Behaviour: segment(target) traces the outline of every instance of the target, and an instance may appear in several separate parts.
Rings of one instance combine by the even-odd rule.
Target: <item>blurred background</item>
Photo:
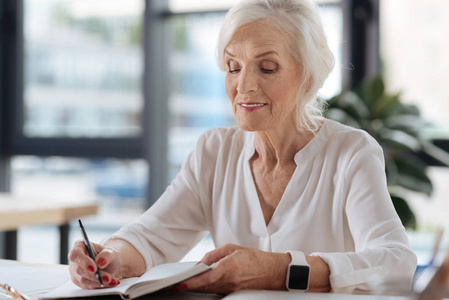
[[[93,241],[100,241],[151,206],[177,173],[201,133],[210,128],[235,125],[224,87],[224,76],[215,63],[215,47],[219,29],[226,12],[236,1],[160,0],[0,0],[0,148],[0,190],[19,196],[49,196],[97,202],[99,206],[99,214],[84,220]],[[320,11],[331,48],[336,58],[336,66],[318,95],[325,100],[374,76],[382,75],[387,92],[401,93],[401,101],[418,106],[425,124],[419,132],[422,136],[445,151],[449,151],[449,55],[449,1],[443,0],[318,0]],[[428,259],[434,233],[438,227],[449,228],[449,170],[440,164],[430,160],[426,172],[433,182],[432,195],[413,192],[407,193],[407,201],[416,216],[417,226],[408,232],[413,246],[421,261]],[[56,226],[27,226],[18,230],[18,260],[53,264],[58,261],[58,234]],[[204,252],[214,247],[207,237],[186,259],[200,258]],[[72,225],[71,241],[79,238],[78,228]]]

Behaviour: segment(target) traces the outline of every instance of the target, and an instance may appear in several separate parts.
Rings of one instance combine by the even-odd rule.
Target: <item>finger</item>
[[[98,280],[94,272],[87,271],[79,266],[79,265],[72,262],[71,262],[69,266],[69,270],[71,275],[72,281],[79,286],[85,289],[91,289],[100,287],[99,281]]]
[[[224,286],[232,284],[228,282],[225,278],[227,273],[227,264],[228,258],[224,258],[212,269],[189,279],[179,284],[178,287],[181,290],[186,290],[198,292],[213,292],[222,291]]]
[[[68,256],[70,262],[69,267],[71,273],[76,274],[81,277],[90,278],[90,279],[94,276],[97,269],[96,263],[87,255],[87,252],[84,246],[80,246],[77,242],[74,247],[70,252]]]
[[[219,261],[225,257],[231,254],[238,249],[241,249],[242,247],[235,245],[231,244],[227,244],[207,253],[201,260],[201,262],[207,265],[210,265]]]
[[[73,283],[80,287],[84,289],[94,289],[101,288],[101,286],[97,279],[95,277],[95,280],[91,280],[91,279],[74,274],[73,273],[71,278]]]
[[[96,273],[90,273],[86,274],[79,266],[75,264],[71,264],[69,267],[72,280],[75,284],[85,289],[94,289],[101,288],[100,282],[96,276]],[[108,273],[102,270],[101,274],[103,283],[103,287],[112,287],[117,285],[120,283],[119,279]]]
[[[82,240],[79,240],[75,241],[74,245],[68,256],[68,257],[70,261],[74,261],[75,257],[71,257],[73,251],[74,251],[78,254],[79,253],[83,253],[81,254],[87,255],[87,250],[85,246],[83,241]]]
[[[97,256],[105,247],[103,245],[91,242],[90,242],[92,250],[95,256]]]
[[[115,274],[118,273],[120,266],[120,258],[116,250],[109,248],[105,248],[97,255],[96,260],[96,262],[100,270],[104,270],[111,273],[111,274]]]
[[[222,275],[218,270],[218,272],[214,270],[210,270],[206,272],[191,278],[185,281],[178,284],[176,288],[180,291],[186,291],[203,292],[214,291],[214,285],[219,282]]]

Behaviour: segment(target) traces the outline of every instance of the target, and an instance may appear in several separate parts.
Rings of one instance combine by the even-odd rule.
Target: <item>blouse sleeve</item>
[[[384,159],[381,147],[377,144],[372,143],[358,151],[350,160],[346,169],[344,193],[342,198],[346,200],[345,211],[349,228],[355,244],[355,251],[350,253],[321,253],[317,252],[312,254],[320,256],[330,267],[330,279],[332,291],[342,293],[350,293],[357,289],[367,290],[372,289],[374,285],[384,282],[396,282],[410,286],[416,267],[417,260],[415,254],[411,251],[404,227],[396,213],[387,189],[384,167]]]
[[[178,261],[196,244],[207,234],[207,222],[200,197],[201,192],[199,181],[202,165],[213,164],[204,152],[205,145],[207,141],[204,135],[198,141],[196,149],[189,155],[180,172],[157,201],[143,214],[135,221],[123,227],[109,238],[117,238],[127,241],[137,249],[145,259],[147,269],[159,264]]]

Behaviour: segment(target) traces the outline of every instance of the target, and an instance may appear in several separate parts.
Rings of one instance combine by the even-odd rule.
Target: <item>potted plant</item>
[[[382,76],[376,78],[365,81],[353,90],[344,90],[339,94],[328,100],[328,107],[326,113],[326,117],[351,126],[365,130],[376,139],[383,149],[385,158],[385,167],[389,192],[395,208],[404,226],[410,228],[416,228],[416,219],[405,198],[405,191],[412,191],[422,193],[428,196],[432,195],[433,185],[426,172],[428,165],[419,155],[423,152],[445,165],[449,165],[449,154],[437,147],[421,136],[421,128],[425,125],[425,121],[420,115],[420,111],[416,106],[400,102],[400,94],[387,94]]]

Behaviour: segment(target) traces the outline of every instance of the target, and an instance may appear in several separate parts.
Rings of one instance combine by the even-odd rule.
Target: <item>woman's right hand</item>
[[[96,276],[97,266],[100,270],[104,287],[109,287],[119,285],[121,262],[120,256],[117,250],[97,244],[91,242],[93,251],[95,255],[95,262],[90,258],[87,251],[84,243],[81,239],[75,242],[75,243],[73,248],[68,255],[70,272],[72,281],[78,286],[84,289],[93,289],[102,288]]]

